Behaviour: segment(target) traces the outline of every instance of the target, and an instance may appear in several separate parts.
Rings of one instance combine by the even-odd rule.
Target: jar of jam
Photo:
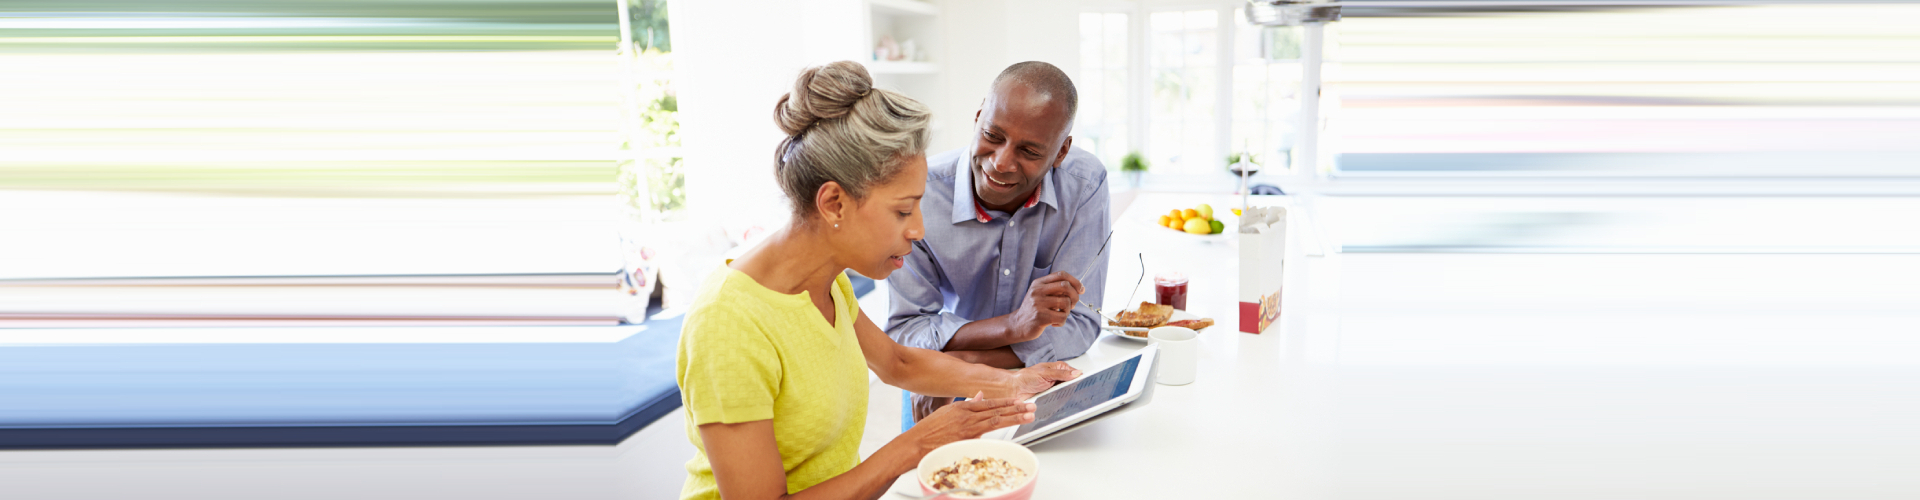
[[[1189,278],[1182,273],[1177,272],[1157,273],[1155,277],[1156,304],[1171,306],[1175,309],[1184,311],[1187,307],[1188,284]]]

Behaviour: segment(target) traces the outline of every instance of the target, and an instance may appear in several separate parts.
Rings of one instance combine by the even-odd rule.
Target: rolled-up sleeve
[[[922,242],[915,242],[915,251],[905,258],[905,266],[888,277],[890,296],[890,314],[886,334],[896,342],[905,346],[942,351],[960,328],[971,321],[944,310],[944,298],[939,286],[940,273]]]
[[[1096,191],[1082,204],[1074,209],[1078,211],[1066,241],[1062,243],[1060,254],[1053,257],[1054,263],[1072,263],[1093,262],[1085,271],[1070,264],[1055,264],[1052,271],[1065,271],[1080,280],[1086,291],[1080,301],[1095,307],[1102,307],[1110,253],[1100,251],[1111,229],[1110,198],[1105,182],[1100,182]],[[1085,353],[1099,336],[1101,319],[1087,307],[1075,307],[1063,326],[1048,327],[1040,338],[1010,345],[1013,353],[1029,366],[1041,363],[1075,358]]]

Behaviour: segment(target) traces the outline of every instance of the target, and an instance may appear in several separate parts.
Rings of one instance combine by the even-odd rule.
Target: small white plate
[[[1149,329],[1141,327],[1126,327],[1103,325],[1102,329],[1108,330],[1114,332],[1114,336],[1131,340],[1144,342],[1148,340],[1145,335]],[[1170,316],[1168,321],[1193,320],[1202,319],[1196,315],[1183,310],[1175,310]],[[1127,332],[1138,332],[1140,336],[1135,336],[1127,334]]]

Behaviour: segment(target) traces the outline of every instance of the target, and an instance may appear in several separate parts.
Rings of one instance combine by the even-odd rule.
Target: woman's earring
[[[836,228],[839,228],[839,224],[835,223],[837,224],[834,224],[835,229]]]

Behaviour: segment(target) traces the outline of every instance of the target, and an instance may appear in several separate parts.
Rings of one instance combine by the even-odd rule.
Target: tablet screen
[[[1069,386],[1042,396],[1035,401],[1036,407],[1035,420],[1018,428],[1014,435],[1024,435],[1031,431],[1042,428],[1108,401],[1121,397],[1127,393],[1142,358],[1137,355],[1126,361],[1085,377]]]

